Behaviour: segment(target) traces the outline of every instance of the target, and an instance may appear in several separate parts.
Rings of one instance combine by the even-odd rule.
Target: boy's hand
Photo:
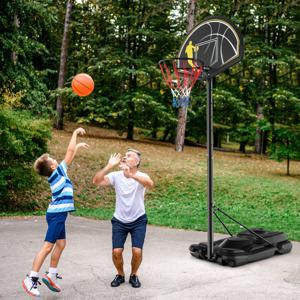
[[[80,143],[76,144],[76,149],[83,148],[88,149],[89,147],[89,145],[85,143]]]
[[[79,134],[82,135],[86,134],[86,133],[84,129],[80,127],[81,128],[77,128],[74,132],[77,136]]]
[[[112,168],[119,164],[121,160],[121,154],[119,153],[117,154],[115,153],[111,155],[109,161],[108,160],[108,165],[111,169]]]
[[[75,156],[77,151],[79,147],[87,148],[89,147],[88,144],[84,143],[78,143],[77,145],[76,139],[77,141],[77,136],[78,134],[82,135],[85,134],[85,130],[82,128],[77,128],[73,133],[67,149],[67,151],[64,160],[67,165],[71,164]]]

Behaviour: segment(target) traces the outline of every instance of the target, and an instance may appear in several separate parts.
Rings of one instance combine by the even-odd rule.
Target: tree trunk
[[[72,0],[67,0],[66,10],[63,37],[62,42],[60,60],[60,65],[58,83],[58,88],[62,88],[64,87],[66,72],[67,65],[68,45],[68,34],[69,28],[72,9]],[[57,114],[54,126],[57,129],[63,129],[63,117],[64,113],[62,101],[62,96],[58,96],[56,103],[56,108]]]
[[[195,23],[196,9],[196,0],[189,0],[188,8],[187,23],[187,33],[189,33],[193,28]]]
[[[155,139],[157,138],[158,124],[158,120],[156,116],[154,116],[153,124],[151,132],[151,136],[154,140]]]
[[[271,125],[272,131],[272,144],[275,144],[277,140],[275,129],[276,117],[276,105],[275,100],[272,95],[269,99],[269,102],[271,107],[269,119]],[[277,77],[277,65],[273,63],[270,63],[269,66],[270,89],[276,87],[277,87],[278,82]],[[272,26],[268,24],[268,32],[269,44],[275,51],[276,47],[276,29],[273,24]],[[276,60],[277,56],[274,51],[270,52],[269,56],[270,60]]]
[[[213,147],[220,148],[221,148],[221,139],[222,135],[220,131],[221,130],[215,129],[213,137]]]
[[[241,143],[240,141],[239,151],[243,153],[246,153],[246,146],[248,142],[246,141],[242,141]]]
[[[179,152],[182,152],[184,148],[185,133],[187,117],[187,107],[180,107],[178,113],[178,120],[176,133],[175,146],[175,150]],[[196,11],[196,0],[189,0],[188,8],[187,23],[187,32],[190,32],[194,26]]]
[[[14,18],[13,25],[15,28],[19,28],[20,27],[20,23],[17,15],[15,13]],[[16,51],[13,51],[11,55],[13,56],[11,56],[12,58],[13,64],[16,65],[18,57]]]
[[[259,154],[262,154],[263,149],[262,145],[263,141],[262,133],[261,129],[257,127],[256,129],[255,146],[255,152]],[[263,109],[261,105],[259,104],[257,104],[256,112],[257,120],[259,120],[263,119],[264,115],[263,114]]]
[[[187,108],[180,108],[178,112],[178,120],[176,133],[175,146],[175,150],[179,152],[182,152],[184,148],[185,131],[186,127],[187,112]]]
[[[131,140],[133,140],[134,130],[134,124],[131,118],[128,123],[127,130],[127,135],[126,139]]]
[[[127,131],[127,135],[126,139],[131,140],[133,140],[134,134],[134,121],[135,109],[134,104],[131,100],[128,104],[129,113],[128,118]]]
[[[289,147],[290,143],[289,139],[287,139],[287,145],[286,143],[287,148],[286,146],[287,152],[287,176],[291,175],[290,174],[290,158],[289,151],[290,151]]]
[[[262,134],[262,149],[261,154],[266,154],[267,149],[268,145],[268,135],[269,135],[268,131],[263,131]]]
[[[137,51],[137,37],[130,36],[131,29],[133,25],[130,18],[127,18],[127,22],[125,28],[125,41],[124,48],[126,55],[130,56],[134,59],[136,59],[138,54]],[[135,110],[135,104],[131,99],[128,103],[128,116],[127,131],[127,135],[126,139],[130,140],[134,140]],[[136,90],[137,86],[137,77],[134,71],[137,67],[135,63],[131,63],[127,66],[134,72],[132,74],[128,74],[128,78],[124,82],[124,91],[131,93]],[[126,11],[130,11],[131,1],[127,0],[125,4]],[[127,83],[127,88],[126,86]]]

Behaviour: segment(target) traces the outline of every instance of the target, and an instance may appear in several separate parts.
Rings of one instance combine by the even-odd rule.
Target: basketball
[[[79,73],[81,74],[77,74],[73,79],[71,84],[73,92],[79,96],[87,96],[92,93],[92,92],[94,88],[94,82],[92,78],[92,77],[87,74],[83,73]]]

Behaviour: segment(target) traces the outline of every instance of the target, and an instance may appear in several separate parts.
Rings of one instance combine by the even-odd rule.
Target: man
[[[147,174],[137,171],[141,161],[141,153],[133,149],[129,149],[122,159],[120,154],[116,154],[111,155],[107,165],[94,176],[93,183],[100,186],[114,186],[116,195],[116,204],[114,216],[111,221],[112,225],[112,242],[113,246],[112,255],[113,262],[117,270],[117,274],[111,284],[112,287],[116,287],[125,282],[125,276],[123,266],[123,254],[124,246],[128,233],[131,233],[132,245],[132,249],[131,272],[129,282],[135,288],[139,288],[141,284],[138,278],[137,273],[139,267],[142,261],[142,251],[146,232],[147,218],[144,205],[144,197],[146,188],[152,188],[154,184],[150,177]],[[118,165],[122,171],[111,172],[113,168]]]

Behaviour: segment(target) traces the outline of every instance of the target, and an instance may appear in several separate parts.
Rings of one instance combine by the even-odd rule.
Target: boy
[[[42,284],[38,280],[38,273],[46,257],[51,253],[50,267],[48,273],[47,271],[42,280],[52,292],[60,292],[61,289],[57,281],[62,278],[57,275],[57,266],[61,255],[66,245],[65,224],[68,212],[75,211],[73,197],[73,186],[67,174],[67,166],[71,164],[79,148],[88,148],[89,146],[85,143],[80,143],[76,144],[77,134],[85,135],[85,130],[82,128],[77,128],[73,133],[64,159],[59,165],[55,159],[54,159],[47,154],[44,154],[35,161],[34,168],[36,172],[40,175],[48,177],[48,180],[52,194],[52,200],[47,210],[46,217],[48,228],[46,235],[44,244],[33,261],[32,270],[29,275],[26,276],[22,283],[23,287],[28,294],[32,296],[40,296],[40,293],[38,289],[38,284]]]

